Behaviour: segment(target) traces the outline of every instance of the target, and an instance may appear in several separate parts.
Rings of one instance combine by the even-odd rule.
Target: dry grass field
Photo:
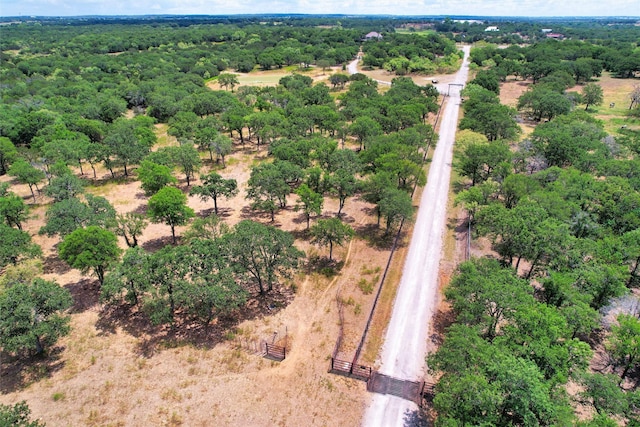
[[[33,210],[24,227],[44,250],[44,278],[54,280],[71,291],[75,302],[72,312],[72,331],[51,350],[49,358],[21,361],[3,355],[0,376],[0,402],[8,405],[26,399],[34,417],[42,419],[49,426],[223,425],[227,426],[298,425],[322,426],[358,424],[368,399],[364,383],[327,373],[339,326],[336,298],[338,291],[344,307],[344,340],[339,354],[351,358],[373,302],[374,292],[389,255],[392,240],[377,227],[373,206],[355,197],[347,200],[342,219],[356,230],[356,237],[347,246],[334,248],[334,256],[339,262],[329,265],[326,260],[327,250],[310,244],[303,215],[293,209],[297,197],[291,194],[287,208],[276,215],[275,225],[293,233],[296,238],[296,246],[305,251],[308,261],[300,273],[280,288],[269,302],[253,298],[248,301],[245,313],[198,330],[176,332],[167,327],[152,326],[140,313],[126,309],[114,309],[99,303],[99,286],[97,280],[70,268],[56,256],[57,239],[38,235],[49,201],[42,193],[33,206],[27,187],[12,182],[12,190],[25,197]],[[255,148],[240,149],[239,144],[236,152],[229,156],[226,169],[210,163],[204,153],[202,173],[214,168],[226,178],[236,178],[240,191],[237,197],[219,202],[220,216],[230,226],[247,217],[269,224],[269,215],[250,211],[244,198],[250,167],[257,159],[266,159],[266,151],[255,152]],[[144,211],[147,200],[135,177],[111,179],[107,169],[98,168],[98,178],[93,180],[91,170],[83,176],[88,181],[87,191],[107,198],[118,212]],[[162,224],[150,224],[140,240],[141,247],[154,251],[170,242],[170,228]],[[265,359],[254,350],[260,339],[287,345],[287,357],[282,363]],[[189,196],[189,204],[199,216],[210,215],[213,205]],[[159,146],[176,145],[175,139],[167,134],[167,125],[156,125]],[[323,217],[336,216],[338,200],[326,197]],[[379,342],[368,345],[371,363],[375,360]],[[176,172],[181,190],[189,192],[183,177]],[[391,286],[385,303],[392,304],[394,292]],[[11,181],[9,176],[1,176],[0,181]],[[179,236],[186,228],[181,226],[176,232]],[[120,247],[127,247],[121,238]]]

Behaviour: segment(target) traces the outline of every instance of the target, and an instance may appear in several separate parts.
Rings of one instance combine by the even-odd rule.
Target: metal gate
[[[383,394],[388,394],[412,401],[421,406],[424,382],[404,380],[379,373],[380,372],[373,371],[367,383],[367,391]]]

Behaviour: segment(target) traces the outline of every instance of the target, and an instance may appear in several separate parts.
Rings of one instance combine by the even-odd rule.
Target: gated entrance
[[[367,382],[367,391],[383,394],[388,394],[412,401],[421,406],[425,383],[423,382],[404,380],[396,378],[374,371]]]

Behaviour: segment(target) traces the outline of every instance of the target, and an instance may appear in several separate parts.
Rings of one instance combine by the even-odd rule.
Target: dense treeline
[[[471,61],[478,66],[495,66],[494,70],[503,81],[508,76],[513,76],[525,79],[532,79],[534,83],[545,78],[561,81],[567,74],[577,83],[588,82],[591,78],[600,76],[603,70],[612,72],[622,78],[633,77],[634,73],[640,72],[640,55],[637,42],[611,41],[596,44],[587,42],[567,40],[566,41],[547,40],[524,47],[513,45],[505,49],[501,49],[493,45],[472,49]]]
[[[640,132],[620,128],[617,135],[608,135],[602,122],[589,115],[589,106],[602,104],[602,88],[592,81],[606,70],[623,77],[633,76],[638,68],[624,68],[635,60],[637,48],[633,43],[618,43],[615,48],[570,41],[548,41],[525,47],[513,46],[503,49],[487,46],[472,49],[472,60],[480,69],[465,90],[465,114],[457,140],[456,169],[471,183],[456,196],[468,211],[475,237],[487,237],[495,256],[475,259],[462,263],[445,294],[457,319],[447,332],[443,346],[428,358],[430,369],[441,375],[434,400],[439,425],[615,425],[619,420],[634,426],[640,421],[639,365],[640,331],[636,297],[628,295],[638,286],[638,231],[640,227],[640,195],[635,171]],[[519,143],[515,110],[499,104],[500,83],[510,77],[529,79],[534,82],[518,101],[518,110],[524,117],[540,124]],[[578,422],[574,413],[575,404],[592,409],[590,420]],[[576,84],[583,84],[581,93],[565,92]],[[590,370],[590,362],[602,368],[598,371]],[[578,391],[571,390],[566,384],[578,385]],[[586,111],[574,109],[581,103]]]

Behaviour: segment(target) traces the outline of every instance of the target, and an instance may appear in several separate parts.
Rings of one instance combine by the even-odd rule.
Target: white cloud
[[[25,0],[21,1],[9,0],[2,0],[0,4],[0,15],[5,16],[28,15],[80,15],[84,14],[133,15],[156,13],[175,14],[221,14],[294,13],[323,14],[330,13],[353,14],[436,15],[516,16],[601,16],[638,15],[640,11],[640,0],[567,0],[563,1],[551,0],[347,0],[275,0],[240,0],[236,1],[220,0],[139,0],[135,2],[124,0],[112,0],[108,2],[101,0]]]

